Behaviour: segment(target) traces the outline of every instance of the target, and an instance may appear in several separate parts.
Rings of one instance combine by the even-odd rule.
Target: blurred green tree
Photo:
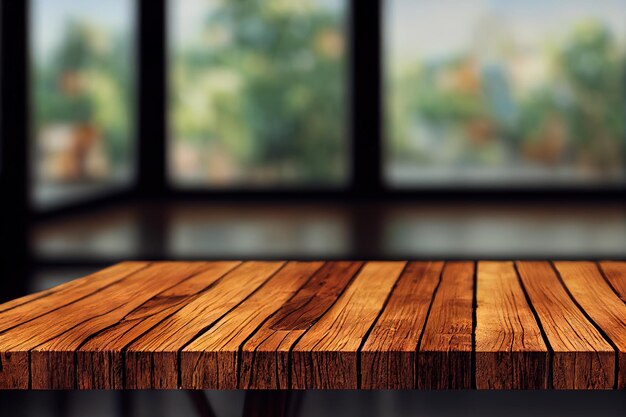
[[[223,1],[206,15],[202,30],[193,46],[176,50],[172,91],[176,140],[195,143],[205,154],[217,150],[229,157],[241,173],[242,181],[262,180],[274,183],[338,183],[346,176],[346,132],[347,118],[343,15],[320,7],[316,1],[305,0],[296,2],[280,0]]]
[[[98,131],[103,137],[108,159],[115,166],[120,166],[128,163],[131,156],[132,130],[132,121],[134,109],[133,66],[131,48],[128,34],[120,33],[112,34],[88,22],[81,20],[71,20],[65,25],[61,40],[54,50],[48,55],[36,56],[34,69],[35,105],[34,121],[36,131],[40,131],[47,126],[56,124],[87,125]]]

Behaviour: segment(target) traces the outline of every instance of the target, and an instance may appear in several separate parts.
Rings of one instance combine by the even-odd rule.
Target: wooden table
[[[0,306],[0,389],[185,389],[190,390],[423,389],[626,389],[626,262],[240,262],[126,262],[92,275]]]

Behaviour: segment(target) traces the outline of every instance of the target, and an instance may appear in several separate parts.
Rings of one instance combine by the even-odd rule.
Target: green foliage
[[[417,62],[401,69],[392,67],[389,82],[391,89],[387,115],[392,135],[391,150],[397,161],[407,161],[407,154],[417,164],[428,160],[428,149],[416,153],[411,144],[415,135],[413,128],[418,125],[427,129],[442,142],[453,132],[455,138],[463,137],[468,147],[489,152],[490,147],[505,145],[510,150],[502,154],[501,165],[516,163],[526,158],[544,158],[551,161],[558,157],[563,164],[585,165],[599,171],[621,167],[626,146],[626,105],[624,84],[625,68],[624,55],[608,27],[597,21],[585,21],[572,28],[568,35],[549,48],[543,44],[543,58],[549,67],[548,75],[532,87],[504,92],[513,98],[515,116],[510,126],[493,114],[487,102],[484,89],[470,92],[440,80],[450,76],[460,76],[459,63],[472,59],[470,54],[450,57],[440,63]],[[489,128],[479,133],[484,137],[473,144],[468,135],[472,125],[479,121]],[[475,74],[482,84],[487,82],[481,69],[475,69]],[[544,147],[535,149],[528,155],[524,153],[534,146]],[[564,152],[560,147],[568,147]]]
[[[345,71],[343,49],[342,16],[320,8],[313,2],[306,1],[292,2],[281,0],[224,1],[206,17],[202,33],[192,47],[177,49],[174,63],[173,86],[174,123],[177,140],[187,141],[208,150],[218,147],[231,157],[245,173],[266,168],[276,171],[274,181],[335,182],[342,180],[345,166],[344,157],[346,114],[345,107]]]
[[[48,56],[35,56],[34,79],[35,109],[34,120],[36,131],[52,124],[88,124],[96,128],[105,139],[105,145],[110,161],[117,166],[127,163],[130,157],[130,151],[134,96],[133,81],[133,66],[129,38],[126,34],[110,34],[87,22],[74,20],[67,23],[60,43]]]

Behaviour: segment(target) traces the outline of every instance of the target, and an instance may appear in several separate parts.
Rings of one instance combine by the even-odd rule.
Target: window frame
[[[347,40],[346,46],[345,63],[342,80],[345,84],[345,93],[344,102],[346,117],[342,134],[345,142],[345,152],[346,174],[345,179],[336,184],[328,184],[300,183],[251,186],[244,183],[227,186],[214,186],[209,183],[205,184],[196,184],[189,186],[177,186],[174,179],[168,163],[168,151],[173,142],[173,130],[169,124],[171,104],[170,99],[171,86],[169,74],[172,40],[168,38],[169,34],[169,12],[173,7],[172,3],[180,0],[158,0],[163,2],[164,14],[163,28],[164,32],[164,59],[165,76],[163,81],[165,98],[165,110],[164,119],[166,124],[165,129],[165,179],[164,188],[167,193],[175,195],[185,194],[192,195],[205,194],[218,195],[237,195],[241,194],[260,195],[275,193],[294,195],[304,193],[309,194],[341,194],[351,190],[357,176],[355,172],[355,148],[354,133],[356,125],[354,115],[356,111],[355,107],[354,92],[356,87],[354,58],[355,38],[354,26],[355,22],[354,8],[355,0],[337,0],[345,2],[344,28],[343,32]]]
[[[128,182],[108,185],[104,182],[104,190],[83,196],[80,195],[66,202],[55,202],[49,205],[37,206],[35,190],[37,186],[36,177],[32,168],[35,158],[32,151],[37,140],[37,132],[31,131],[34,124],[34,105],[32,101],[35,61],[32,49],[33,43],[33,16],[32,12],[33,0],[26,0],[24,9],[26,25],[25,30],[27,34],[26,69],[28,76],[26,90],[27,90],[28,110],[27,119],[29,124],[28,129],[27,143],[29,147],[28,154],[28,192],[29,204],[34,212],[39,213],[54,212],[90,204],[107,201],[128,195],[137,187],[139,172],[140,155],[141,149],[139,142],[139,138],[142,128],[140,124],[141,94],[139,82],[142,77],[141,62],[141,51],[143,42],[140,38],[141,32],[141,16],[142,11],[139,0],[129,0],[132,16],[132,26],[129,32],[132,36],[134,54],[132,63],[133,69],[132,73],[134,88],[133,97],[131,105],[133,118],[129,133],[129,139],[130,143],[129,150],[131,154],[129,160],[130,165]]]
[[[379,63],[380,49],[380,30],[379,11],[381,4],[380,0],[375,0],[367,4],[354,0],[346,0],[346,34],[348,38],[345,70],[347,118],[345,132],[347,154],[348,174],[344,184],[323,186],[310,185],[302,186],[296,185],[260,187],[249,187],[243,186],[211,188],[211,185],[185,188],[176,187],[167,177],[166,171],[161,191],[163,197],[167,199],[176,199],[263,200],[349,200],[364,195],[377,195],[385,191],[381,186],[382,162],[379,137],[380,127],[379,118],[380,110],[380,67]],[[168,54],[167,29],[167,21],[163,22],[165,58]],[[168,78],[166,72],[164,80],[166,101],[163,105],[167,111]],[[166,21],[168,3],[175,0],[159,0],[165,10],[164,17]],[[167,149],[169,138],[169,126],[165,127],[165,148]],[[368,33],[368,37],[357,37],[358,32]],[[366,142],[355,138],[368,138]],[[370,86],[364,89],[358,87],[363,85]],[[166,112],[163,119],[168,120]]]
[[[623,200],[626,185],[604,186],[514,187],[488,185],[465,188],[452,186],[395,188],[386,183],[384,177],[384,63],[383,0],[367,1],[348,0],[348,30],[351,50],[347,57],[349,116],[348,124],[351,174],[345,187],[287,187],[248,189],[239,188],[227,189],[178,189],[167,180],[168,105],[167,98],[167,2],[177,0],[135,0],[137,9],[136,64],[137,102],[135,131],[136,139],[136,181],[127,189],[73,203],[54,209],[35,212],[28,202],[20,204],[26,212],[41,218],[102,205],[107,202],[130,201],[206,200],[211,201],[307,201],[368,202],[436,200],[473,200],[490,201],[542,199],[549,200],[572,199]],[[30,120],[29,27],[29,0],[4,0],[2,18],[3,36],[3,66],[2,77],[5,87],[2,91],[3,137],[31,138],[30,127],[23,124]],[[15,201],[23,201],[25,189],[30,196],[30,175],[27,169],[29,160],[26,141],[4,141],[0,155],[3,161],[11,160],[11,164],[3,163],[3,178],[11,178],[8,195]],[[14,164],[19,159],[23,164]]]

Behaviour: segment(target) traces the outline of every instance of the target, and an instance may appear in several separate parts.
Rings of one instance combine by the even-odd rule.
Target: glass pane
[[[623,183],[625,170],[625,101],[626,1],[622,0],[535,0],[519,1],[495,0],[387,0],[385,9],[386,81],[386,180],[394,186],[483,185],[552,185],[607,185]]]
[[[32,133],[34,137],[32,157],[35,205],[46,207],[110,190],[129,183],[133,177],[135,96],[135,55],[134,38],[135,7],[133,0],[33,0],[31,5],[32,115]]]
[[[336,186],[344,184],[348,178],[346,82],[346,0],[176,0],[170,2],[170,131],[169,171],[171,180],[178,186],[241,187],[291,186],[295,185]]]

